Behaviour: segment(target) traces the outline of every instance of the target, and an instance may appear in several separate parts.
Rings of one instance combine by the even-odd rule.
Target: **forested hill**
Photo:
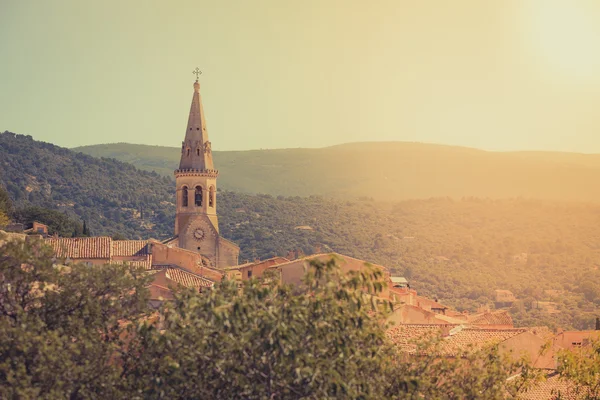
[[[511,311],[518,325],[548,324],[565,328],[591,328],[600,307],[600,204],[518,199],[438,198],[384,202],[353,198],[342,200],[318,196],[307,197],[258,195],[221,191],[217,194],[221,233],[241,246],[241,261],[286,254],[294,249],[304,253],[335,251],[387,266],[394,272],[407,275],[413,287],[423,294],[437,298],[461,310],[475,311],[481,305],[493,305],[494,289],[511,289],[520,300]],[[86,220],[92,235],[119,234],[128,238],[167,237],[172,233],[174,218],[174,181],[154,173],[140,171],[128,164],[109,159],[98,159],[49,144],[35,141],[30,137],[5,133],[0,135],[0,182],[7,187],[18,208],[33,204],[63,211],[76,218]]]
[[[467,196],[497,198],[523,197],[543,199],[600,201],[600,186],[594,183],[600,181],[600,155],[550,152],[490,152],[461,147],[401,142],[384,143],[354,143],[319,149],[294,149],[235,151],[214,151],[215,163],[221,173],[219,183],[221,188],[238,192],[293,196],[319,195],[340,198],[370,197],[379,200],[398,200],[449,196],[459,198]],[[172,171],[178,166],[180,148],[138,145],[120,143],[89,146],[73,149],[98,157],[111,157],[131,163],[141,169],[155,171],[163,175],[172,177]]]
[[[4,131],[0,136],[0,183],[6,188],[17,207],[35,205],[61,211],[73,218],[86,221],[93,235],[110,234],[118,233],[128,237],[165,237],[172,233],[174,209],[174,183],[171,179],[152,172],[138,170],[132,165],[112,159],[100,159],[43,142],[35,141],[31,136],[19,135]]]

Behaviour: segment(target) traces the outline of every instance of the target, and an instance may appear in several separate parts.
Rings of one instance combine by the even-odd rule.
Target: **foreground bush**
[[[387,343],[382,323],[387,303],[376,298],[383,285],[383,276],[377,269],[341,276],[334,260],[311,265],[302,289],[280,284],[274,277],[262,282],[250,280],[240,290],[234,282],[223,281],[212,292],[200,294],[189,290],[177,291],[174,302],[167,303],[157,312],[147,309],[148,273],[112,265],[89,267],[81,265],[53,267],[49,251],[36,243],[12,242],[0,250],[0,398],[99,398],[288,399],[477,399],[499,399],[516,394],[526,386],[529,370],[523,364],[510,362],[491,349],[448,360],[435,357],[435,343],[414,355],[399,354]]]

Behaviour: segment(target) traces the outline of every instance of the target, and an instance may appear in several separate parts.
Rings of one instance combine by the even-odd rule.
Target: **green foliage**
[[[313,263],[301,289],[279,284],[276,275],[263,282],[253,280],[245,282],[241,292],[234,282],[225,281],[207,294],[185,289],[177,293],[174,303],[166,304],[149,318],[147,307],[147,274],[121,266],[52,266],[50,250],[36,243],[12,242],[0,249],[0,336],[0,398],[147,398],[250,399],[407,399],[415,398],[446,399],[501,399],[505,393],[517,394],[531,379],[526,371],[510,384],[506,378],[527,366],[501,358],[496,349],[488,349],[451,360],[435,357],[435,347],[424,347],[424,356],[400,354],[387,342],[381,323],[387,304],[378,304],[374,296],[384,287],[380,270],[367,268],[361,272],[342,276],[333,261]]]
[[[83,232],[82,225],[77,221],[58,211],[35,206],[31,206],[18,209],[14,212],[14,218],[16,222],[27,223],[37,221],[48,225],[50,235],[57,233],[62,237],[73,237],[82,236]]]
[[[380,286],[381,272],[373,270],[365,274],[341,277],[332,261],[326,264],[314,264],[313,269],[305,281],[306,291],[297,294],[292,287],[279,285],[275,278],[265,285],[255,280],[245,283],[241,293],[234,282],[224,282],[215,290],[204,296],[190,291],[180,293],[173,304],[168,305],[161,311],[164,315],[163,335],[148,328],[142,330],[139,339],[141,361],[136,357],[130,361],[139,369],[132,375],[133,382],[144,397],[177,397],[184,393],[194,393],[195,398],[230,399],[269,399],[382,398],[386,386],[385,379],[386,358],[383,332],[376,320],[367,314],[375,307],[358,288]]]
[[[52,265],[50,249],[43,247],[37,242],[14,241],[4,245],[0,251],[0,338],[0,398],[70,398],[74,399],[111,397],[117,393],[120,369],[115,361],[125,345],[127,322],[134,323],[147,312],[147,277],[143,271],[132,270],[123,266],[104,266],[92,268],[84,265],[74,265],[67,267],[56,267]]]
[[[518,326],[546,325],[566,329],[588,329],[592,327],[596,314],[600,279],[600,248],[593,238],[600,237],[600,226],[596,223],[600,208],[597,204],[562,203],[521,199],[496,200],[467,198],[459,200],[445,198],[407,201],[394,203],[342,201],[317,197],[301,198],[243,194],[224,191],[220,196],[220,218],[221,234],[242,246],[241,261],[287,254],[291,250],[300,249],[306,254],[312,254],[319,245],[323,251],[334,251],[389,267],[397,275],[410,274],[411,287],[420,293],[459,309],[474,312],[481,306],[494,306],[494,289],[509,289],[521,300],[529,300],[529,308],[518,302],[510,312]],[[550,314],[532,306],[532,300],[555,302],[558,313]],[[308,224],[313,230],[293,229]]]
[[[4,212],[0,211],[0,227],[3,227],[10,223],[11,220],[10,219]]]
[[[515,361],[507,354],[501,355],[497,346],[493,346],[474,351],[468,349],[452,358],[439,358],[443,339],[438,337],[416,344],[416,355],[397,354],[392,371],[389,377],[388,398],[403,399],[443,399],[447,400],[480,399],[498,400],[518,398],[542,378],[542,372],[531,367],[529,361],[524,357]]]
[[[185,291],[176,296],[175,304],[169,304],[161,310],[163,324],[160,332],[144,323],[136,340],[134,355],[125,365],[130,373],[128,384],[145,398],[163,397],[170,398],[188,397],[191,392],[197,398],[226,399],[393,399],[425,398],[464,399],[470,398],[503,399],[507,391],[515,394],[523,389],[530,378],[525,375],[510,384],[505,380],[527,366],[498,355],[497,349],[488,349],[451,359],[439,359],[435,345],[421,348],[426,356],[411,356],[398,353],[386,340],[380,320],[387,304],[378,305],[368,293],[377,294],[382,287],[381,275],[376,269],[341,277],[333,259],[326,263],[314,262],[308,272],[302,290],[278,284],[275,278],[264,283],[254,280],[245,282],[241,292],[233,282],[222,282],[218,288],[208,294]]]
[[[595,400],[600,399],[600,341],[596,338],[587,346],[573,350],[564,350],[559,355],[559,364],[558,368],[561,378],[573,383],[571,390],[572,394],[580,396],[578,399],[585,400]]]
[[[131,165],[111,159],[99,159],[50,144],[33,140],[30,136],[18,135],[8,132],[0,134],[0,184],[5,186],[18,209],[32,205],[57,210],[68,215],[72,219],[87,222],[87,226],[94,235],[109,235],[119,232],[130,238],[137,238],[153,236],[164,237],[172,233],[174,217],[174,184],[172,179],[160,176],[153,172],[140,171]],[[145,219],[140,219],[139,209],[143,207]]]
[[[10,196],[6,190],[0,185],[0,213],[1,213],[8,216],[11,215],[13,208],[12,199],[11,201]]]
[[[242,194],[224,190],[217,193],[221,235],[241,245],[241,261],[287,255],[291,251],[307,254],[334,251],[389,267],[395,274],[411,274],[411,286],[424,295],[435,298],[460,310],[475,311],[481,306],[494,306],[494,289],[510,289],[519,300],[510,311],[518,326],[547,325],[553,327],[588,329],[592,326],[600,301],[600,248],[596,239],[600,237],[599,206],[592,203],[565,203],[524,199],[436,198],[388,203],[373,201],[359,201],[349,193],[343,201],[318,196],[298,197]],[[5,160],[0,177],[20,208],[32,204],[58,210],[80,221],[85,220],[93,235],[108,235],[123,238],[168,238],[172,233],[174,214],[174,185],[171,180],[134,169],[130,165],[107,159],[101,160],[17,135],[6,133],[0,136],[0,157]],[[214,153],[219,165],[243,165],[251,174],[260,163],[270,166],[283,164],[287,158],[262,159],[263,152]],[[260,189],[259,181],[281,186],[281,193],[286,193],[285,184],[262,171],[260,175],[243,178]],[[390,180],[385,188],[392,190],[399,188],[410,197],[423,194],[412,190],[425,184],[398,185]],[[305,178],[291,179],[292,184],[303,184],[303,195],[316,188],[329,195],[335,192],[307,184],[310,175],[307,171]],[[592,167],[596,165],[593,159],[554,155],[560,160]],[[550,313],[535,307],[541,301],[555,302],[558,313]],[[241,171],[221,169],[220,184]],[[134,144],[122,148],[133,157],[143,156]],[[143,148],[151,157],[165,150],[158,147]],[[553,157],[529,154],[535,160],[549,163]],[[299,151],[310,161],[314,150]],[[332,153],[321,152],[335,160],[334,152],[344,150],[343,145]],[[65,172],[74,168],[79,172],[66,177]],[[337,181],[324,179],[325,184],[334,185]],[[312,231],[294,228],[309,225]],[[327,173],[331,165],[314,176]],[[499,191],[497,196],[505,196],[510,192]],[[306,168],[306,164],[294,164],[296,168]],[[75,231],[66,229],[66,237]],[[144,219],[138,212],[143,209]]]

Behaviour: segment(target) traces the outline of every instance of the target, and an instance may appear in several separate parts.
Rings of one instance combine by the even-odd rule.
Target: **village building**
[[[393,276],[390,279],[391,283],[391,287],[396,288],[410,288],[410,285],[407,279],[403,277]]]
[[[274,266],[289,262],[289,259],[282,257],[274,257],[264,260],[257,260],[235,266],[230,266],[225,268],[225,274],[228,279],[242,281],[248,280],[254,278],[262,278],[265,271]]]
[[[150,287],[151,299],[153,303],[172,298],[170,288],[178,286],[193,287],[200,291],[214,287],[215,282],[221,281],[223,275],[221,271],[208,267],[205,259],[201,254],[183,249],[170,247],[156,240],[114,240],[109,237],[83,237],[79,238],[46,238],[44,242],[53,249],[57,262],[69,264],[73,262],[84,263],[93,266],[108,264],[123,264],[144,269],[154,276],[154,280]]]
[[[544,334],[536,334],[531,328],[488,329],[454,324],[437,325],[425,324],[403,324],[392,328],[386,332],[389,339],[403,352],[416,355],[423,354],[433,354],[440,357],[455,358],[467,353],[478,351],[488,346],[497,345],[501,354],[508,354],[515,360],[526,354],[535,368],[548,369],[556,369],[556,353],[551,348],[545,352],[541,352],[548,341]],[[441,339],[436,347],[423,346],[437,338]]]
[[[508,290],[501,289],[497,289],[496,291],[495,289],[495,304],[496,308],[506,307],[510,307],[516,300],[516,298],[512,292]]]

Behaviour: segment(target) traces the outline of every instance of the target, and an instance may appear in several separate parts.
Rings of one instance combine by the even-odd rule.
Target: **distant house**
[[[39,234],[45,237],[48,235],[48,226],[38,221],[34,221],[29,223],[12,223],[6,226],[4,229],[7,232],[21,233],[30,234]]]
[[[334,257],[341,272],[345,274],[351,271],[362,271],[369,265],[373,268],[381,270],[384,275],[384,279],[389,279],[389,273],[387,269],[381,265],[371,264],[365,261],[348,256],[336,253],[330,253],[328,254],[317,254],[308,256],[294,260],[271,266],[268,269],[273,271],[279,278],[281,282],[294,285],[299,287],[303,286],[303,278],[307,269],[309,268],[311,261],[317,261],[326,262]],[[384,288],[378,297],[388,299],[390,295],[390,288]]]
[[[39,234],[45,237],[48,235],[48,226],[44,224],[37,221],[34,221],[30,223],[25,225],[25,228],[23,232],[29,234]]]
[[[496,307],[498,308],[505,307],[509,307],[517,300],[513,293],[508,290],[499,289],[495,290],[495,299]]]
[[[560,332],[555,336],[554,341],[554,346],[565,349],[572,350],[576,348],[584,347],[590,344],[592,340],[596,339],[596,340],[600,339],[600,330],[589,330],[585,331],[564,331]]]
[[[289,259],[281,257],[275,257],[261,261],[259,260],[225,268],[225,275],[228,279],[241,281],[253,278],[261,278],[265,270],[276,265],[282,264],[290,261]]]
[[[407,279],[403,277],[392,276],[390,279],[391,281],[391,287],[398,288],[411,288]]]

